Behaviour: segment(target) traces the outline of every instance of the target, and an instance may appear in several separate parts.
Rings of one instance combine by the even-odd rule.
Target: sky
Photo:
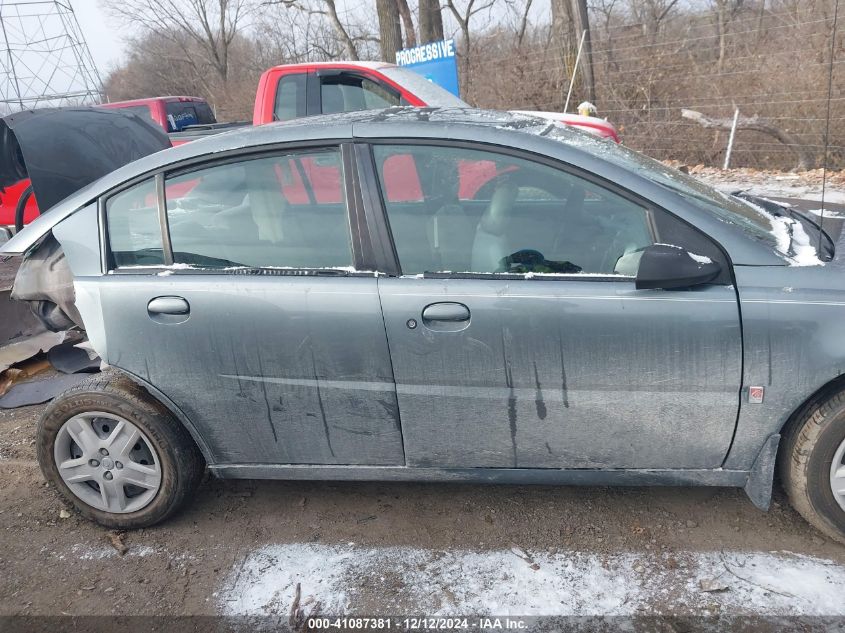
[[[101,76],[105,76],[121,60],[125,47],[123,39],[126,35],[125,26],[121,25],[100,6],[99,0],[70,0],[84,36]]]

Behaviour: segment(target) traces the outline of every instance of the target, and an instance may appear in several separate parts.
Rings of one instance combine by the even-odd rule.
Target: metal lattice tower
[[[69,0],[0,0],[0,114],[39,107],[98,104],[102,102],[101,80]]]

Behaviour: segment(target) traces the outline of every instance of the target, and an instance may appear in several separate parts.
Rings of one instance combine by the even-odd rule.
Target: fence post
[[[726,170],[729,168],[730,161],[739,115],[739,109],[736,107],[732,125],[729,136],[728,144],[725,157],[723,169]]]

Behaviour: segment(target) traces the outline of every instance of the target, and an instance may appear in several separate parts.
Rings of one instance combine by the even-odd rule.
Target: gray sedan
[[[160,522],[191,497],[205,467],[222,478],[473,481],[558,484],[739,486],[762,508],[768,507],[776,466],[795,507],[818,529],[845,542],[845,279],[829,236],[814,222],[765,200],[723,194],[623,147],[532,117],[482,111],[397,109],[307,119],[228,133],[150,155],[119,169],[64,200],[5,245],[2,253],[27,253],[15,290],[52,327],[80,326],[111,370],[53,400],[38,426],[38,457],[47,479],[86,516],[108,526],[131,528]]]

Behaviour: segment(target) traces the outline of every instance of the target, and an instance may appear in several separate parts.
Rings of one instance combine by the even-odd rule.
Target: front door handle
[[[461,322],[470,320],[470,312],[467,306],[460,303],[452,302],[441,302],[432,304],[425,307],[422,313],[423,322]]]
[[[188,303],[184,298],[175,296],[154,297],[148,304],[147,308],[149,315],[186,315],[190,313],[190,307]]]

